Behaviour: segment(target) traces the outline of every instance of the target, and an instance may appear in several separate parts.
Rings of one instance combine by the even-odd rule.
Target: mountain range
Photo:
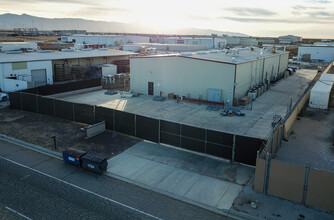
[[[150,28],[141,24],[135,23],[127,23],[115,22],[101,21],[89,20],[78,18],[48,18],[32,16],[27,14],[23,14],[19,15],[15,14],[8,13],[0,15],[0,29],[27,28],[35,27],[41,30],[85,30],[88,32],[99,32],[122,33],[135,33],[158,34],[165,34],[188,35],[208,35],[215,34],[219,35],[240,36],[248,36],[248,35],[241,33],[232,32],[209,29],[185,28],[181,29],[169,30],[164,33],[158,33]]]

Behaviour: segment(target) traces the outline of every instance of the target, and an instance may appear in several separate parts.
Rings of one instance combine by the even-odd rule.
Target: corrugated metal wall
[[[195,59],[179,57],[162,57],[158,58],[134,58],[130,59],[131,79],[131,91],[148,94],[148,82],[154,82],[154,95],[159,95],[161,90],[166,97],[168,93],[173,93],[177,95],[184,96],[190,94],[192,98],[199,98],[200,95],[207,100],[208,88],[222,89],[222,98],[224,101],[228,100],[232,101],[233,95],[233,89],[235,66],[233,65],[199,60]]]
[[[282,54],[280,59],[280,65],[279,72],[281,73],[285,71],[288,67],[288,64],[289,54]]]
[[[266,79],[269,81],[275,76],[279,73],[283,72],[287,69],[288,61],[288,54],[283,54],[274,56],[237,65],[237,74],[236,78],[237,86],[235,92],[235,98],[240,98],[246,95],[249,89],[253,88],[260,83],[264,83]]]

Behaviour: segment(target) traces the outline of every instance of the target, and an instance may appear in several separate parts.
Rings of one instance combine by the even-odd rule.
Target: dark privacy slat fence
[[[176,147],[206,154],[234,161],[251,165],[255,165],[258,151],[262,145],[263,140],[255,138],[237,135],[200,128],[169,121],[156,119],[117,110],[96,106],[68,102],[48,97],[22,92],[14,92],[9,93],[11,108],[52,116],[72,121],[89,124],[93,124],[105,120],[107,129],[113,130],[118,132],[154,142],[167,144]]]

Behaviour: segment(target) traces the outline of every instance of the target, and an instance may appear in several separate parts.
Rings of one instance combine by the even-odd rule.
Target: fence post
[[[115,122],[115,117],[116,119],[115,114],[116,114],[115,111],[117,110],[113,110],[113,129],[112,130],[116,131]]]
[[[54,117],[56,117],[56,103],[54,98],[53,101],[53,105],[54,109],[53,107],[54,112],[52,113],[54,113]]]
[[[180,147],[179,145],[180,149],[182,145],[182,127],[181,123],[179,124],[180,128]]]
[[[268,184],[269,180],[270,166],[270,156],[268,152],[266,155],[265,173],[264,179],[263,192],[265,194],[267,194]]]
[[[233,138],[233,144],[232,148],[233,146],[232,151],[232,158],[231,163],[234,163],[235,161],[235,156],[236,142],[236,136],[234,133]]]
[[[302,204],[305,205],[307,193],[308,183],[309,175],[310,167],[309,163],[307,163],[306,168],[304,183],[303,191]]]
[[[207,150],[207,129],[205,129],[205,155],[207,153],[206,148]]]
[[[136,115],[134,115],[134,136],[137,137],[136,132],[137,134],[136,129]]]
[[[161,121],[159,118],[158,123],[158,142],[160,145],[161,128]]]
[[[72,120],[75,121],[75,107],[74,103],[72,103],[72,107],[73,115]]]
[[[94,105],[93,108],[93,121],[95,125],[96,123],[96,105]]]
[[[36,99],[36,111],[39,115],[39,111],[38,100],[38,95],[35,95]]]
[[[22,101],[23,103],[22,98],[22,92],[19,92],[20,96],[20,110],[24,109],[23,108],[22,109],[23,105]]]

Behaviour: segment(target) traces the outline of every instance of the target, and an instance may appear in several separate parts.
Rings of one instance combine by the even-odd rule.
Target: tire
[[[7,97],[5,95],[2,99],[2,101],[7,101]]]

